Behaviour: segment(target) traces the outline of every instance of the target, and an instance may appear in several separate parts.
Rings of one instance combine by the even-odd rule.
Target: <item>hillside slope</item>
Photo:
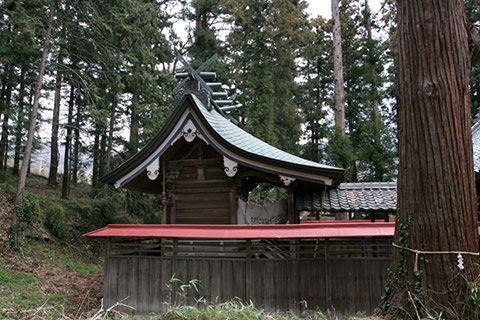
[[[74,318],[86,317],[99,309],[102,292],[102,282],[103,278],[102,261],[97,255],[92,254],[92,245],[80,239],[80,234],[73,233],[61,240],[55,238],[45,229],[46,214],[52,206],[62,211],[64,207],[56,201],[58,192],[55,188],[46,187],[46,180],[38,177],[30,178],[27,185],[27,191],[33,193],[33,197],[39,204],[39,211],[36,217],[29,227],[21,244],[20,250],[15,251],[9,250],[8,232],[14,212],[13,202],[16,178],[5,174],[0,177],[0,319],[43,319]],[[77,201],[82,197],[81,193],[75,190]],[[67,232],[74,231],[69,224]],[[50,197],[50,201],[45,200]]]

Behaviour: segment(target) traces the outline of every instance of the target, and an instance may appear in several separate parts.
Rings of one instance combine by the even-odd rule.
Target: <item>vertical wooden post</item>
[[[108,295],[111,295],[111,291],[108,287],[114,285],[112,282],[112,279],[116,279],[114,280],[117,281],[117,277],[114,278],[108,275],[111,271],[109,267],[109,260],[111,248],[111,238],[109,237],[106,242],[105,251],[104,273],[104,281],[103,285],[104,301],[105,304],[108,308],[110,305],[110,299],[113,298]]]
[[[251,274],[251,240],[246,240],[246,254],[245,275],[245,301],[249,301],[250,299],[250,294]]]
[[[237,224],[237,201],[236,192],[237,191],[233,190],[229,192],[230,211],[230,224]]]
[[[324,275],[325,273],[325,289],[326,309],[328,309],[331,303],[331,300],[329,287],[330,287],[329,281],[329,277],[328,258],[328,238],[325,238],[324,256],[325,266],[324,265],[325,270]]]
[[[173,237],[172,242],[173,242],[172,249],[171,271],[171,273],[172,277],[175,273],[176,275],[177,267],[177,254],[178,246],[177,248],[178,243],[178,239],[174,238]],[[175,293],[179,290],[177,290],[177,282],[171,283],[172,287],[173,285],[172,303],[175,304],[176,302],[177,294]]]
[[[299,218],[296,214],[295,212],[294,199],[294,193],[292,188],[288,188],[287,208],[287,212],[288,218],[289,223],[294,224],[299,223]]]
[[[162,207],[162,214],[161,223],[166,225],[167,221],[168,201],[166,191],[166,170],[165,153],[162,157]]]
[[[172,194],[171,200],[172,199],[170,215],[170,224],[175,224],[176,222],[176,207],[175,194]]]

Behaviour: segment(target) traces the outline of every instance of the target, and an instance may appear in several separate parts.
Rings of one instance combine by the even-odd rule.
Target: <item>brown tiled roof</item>
[[[392,212],[396,211],[397,194],[396,189],[396,182],[369,182],[365,183],[342,183],[335,189],[330,189],[322,191],[318,190],[310,192],[303,192],[296,195],[296,208],[299,210],[304,210],[330,212]]]

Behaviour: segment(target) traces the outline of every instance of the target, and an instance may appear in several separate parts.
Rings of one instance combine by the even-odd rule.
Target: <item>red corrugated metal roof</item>
[[[328,222],[276,225],[173,225],[110,224],[103,228],[85,234],[82,236],[95,237],[154,237],[177,238],[205,238],[228,239],[256,239],[267,238],[271,239],[292,238],[320,238],[343,237],[359,237],[392,236],[394,235],[395,222],[377,222],[373,223],[368,221],[328,221]]]
[[[103,228],[85,234],[82,236],[95,237],[162,237],[185,238],[210,238],[233,239],[284,238],[314,238],[337,237],[383,236],[392,236],[394,232],[394,222],[378,222],[374,223],[361,221],[363,222],[324,222],[318,223],[275,225],[143,225],[121,224],[111,224]]]

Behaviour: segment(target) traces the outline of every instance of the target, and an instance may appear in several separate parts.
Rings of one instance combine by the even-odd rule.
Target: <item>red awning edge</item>
[[[395,222],[346,221],[324,221],[310,223],[275,225],[208,225],[162,224],[158,225],[148,224],[110,224],[100,229],[83,234],[86,237],[126,237],[185,238],[218,239],[281,239],[304,238],[328,238],[351,237],[380,237],[393,236],[395,229]],[[480,232],[480,222],[479,224],[479,234]]]

